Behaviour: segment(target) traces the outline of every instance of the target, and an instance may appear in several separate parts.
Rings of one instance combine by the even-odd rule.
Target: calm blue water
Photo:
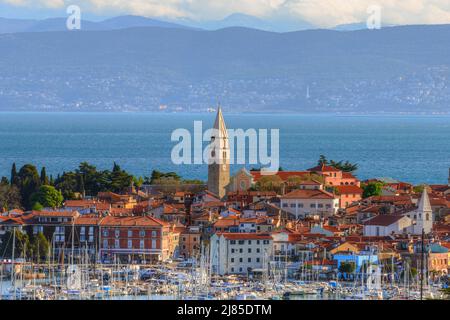
[[[59,172],[73,170],[81,161],[88,161],[102,169],[111,168],[114,160],[134,175],[149,175],[152,170],[175,171],[187,178],[207,179],[207,167],[202,165],[178,166],[170,162],[171,150],[175,143],[171,141],[171,131],[177,128],[193,129],[193,120],[204,120],[204,129],[213,123],[215,114],[205,114],[95,113],[0,113],[0,176],[9,176],[12,162],[16,162],[18,166],[31,162],[39,166],[46,166],[48,172],[55,175]],[[224,114],[228,128],[280,128],[280,162],[284,170],[302,170],[314,166],[320,154],[325,154],[328,158],[349,160],[359,164],[358,176],[362,179],[373,177],[390,177],[414,183],[446,183],[450,164],[450,116],[356,116],[264,114]],[[234,166],[232,170],[237,171],[240,166]]]

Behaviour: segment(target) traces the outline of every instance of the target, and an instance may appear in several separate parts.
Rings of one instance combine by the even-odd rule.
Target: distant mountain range
[[[172,25],[123,28],[138,20],[133,17],[121,18],[99,23],[108,30],[100,29],[82,32],[37,32],[0,34],[0,110],[91,111],[205,111],[219,100],[227,111],[248,112],[273,112],[412,113],[450,113],[450,25],[392,27],[375,30],[363,30],[343,32],[328,30],[314,30],[280,33],[237,27],[208,31]],[[145,19],[145,23],[160,23]],[[49,30],[41,24],[41,30]]]
[[[81,20],[81,30],[86,31],[103,31],[121,29],[136,27],[154,27],[175,28],[192,29],[192,27],[186,26],[179,24],[137,16],[127,15],[129,16],[121,16],[108,19],[99,22],[95,22],[86,20]],[[10,19],[4,18],[0,18],[0,33],[34,32],[57,31],[67,31],[66,22],[67,18],[50,18],[42,20]]]
[[[132,27],[161,27],[170,28],[193,29],[216,30],[231,27],[244,27],[262,30],[266,31],[281,32],[301,30],[314,28],[314,26],[303,21],[295,20],[277,19],[270,21],[244,14],[236,13],[220,20],[197,21],[189,19],[180,19],[172,21],[167,21],[131,15],[120,16],[96,22],[87,20],[81,20],[81,27],[82,31],[102,31],[131,28]],[[0,33],[34,32],[55,31],[67,31],[66,22],[67,18],[62,17],[58,18],[50,18],[41,20],[0,18]]]

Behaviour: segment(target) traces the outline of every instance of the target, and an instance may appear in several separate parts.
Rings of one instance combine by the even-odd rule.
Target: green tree
[[[75,193],[81,191],[79,192],[84,192],[81,189],[80,191],[78,179],[83,179],[81,175],[78,176],[76,173],[72,172],[69,172],[65,173],[56,179],[54,183],[56,189],[60,191],[65,199],[75,199]]]
[[[33,203],[40,203],[42,206],[47,207],[56,208],[61,206],[64,200],[62,195],[60,191],[56,190],[53,186],[44,185],[39,188],[39,190],[32,197]]]
[[[332,160],[328,160],[324,155],[320,155],[320,157],[318,161],[318,165],[328,165],[340,170],[344,172],[353,172],[357,170],[359,165],[351,163],[348,160],[344,162],[343,160],[338,161]]]
[[[280,192],[283,181],[278,175],[272,175],[268,176],[262,176],[258,181],[256,184],[256,187],[258,191],[273,191]]]
[[[129,174],[125,171],[121,169],[119,165],[118,165],[114,162],[113,170],[112,171],[110,175],[111,182],[110,185],[110,191],[115,192],[121,192],[125,190],[126,188],[130,187],[131,183],[133,180],[133,176]]]
[[[4,211],[8,211],[13,209],[17,209],[21,208],[21,198],[19,190],[15,185],[10,185],[6,183],[0,183],[0,212],[3,208]]]
[[[416,193],[422,193],[425,188],[428,188],[428,186],[424,184],[420,184],[422,185],[418,185],[413,187],[413,191]]]
[[[382,194],[382,189],[383,183],[379,182],[370,182],[367,184],[362,184],[361,186],[363,190],[363,198],[365,198],[373,196],[378,196]]]
[[[318,164],[319,166],[324,165],[328,165],[328,161],[325,155],[320,155],[318,162]]]
[[[41,170],[40,179],[41,185],[48,185],[50,184],[49,181],[48,177],[46,173],[46,169],[44,166]]]
[[[49,242],[42,232],[40,232],[36,235],[35,235],[33,239],[31,244],[31,248],[33,255],[33,256],[38,262],[41,261],[45,261],[47,258],[49,254],[49,250],[50,246]]]
[[[17,175],[16,163],[13,163],[11,171],[11,176],[10,183],[15,185],[18,186]]]
[[[35,211],[41,211],[45,208],[44,207],[41,203],[37,202],[35,202],[32,207],[32,210]]]
[[[24,209],[31,209],[33,202],[32,204],[31,196],[38,191],[40,184],[40,178],[36,167],[30,164],[25,164],[19,171],[16,178],[21,197],[23,204]]]
[[[174,172],[166,172],[168,173],[161,172],[157,170],[153,170],[150,179],[150,184],[158,184],[157,182],[162,179],[177,180],[177,181],[181,180],[181,177],[177,174]]]
[[[344,262],[340,264],[339,268],[339,272],[342,273],[347,274],[351,274],[355,272],[356,267],[354,262]]]
[[[13,232],[15,232],[15,239],[14,258],[24,257],[23,258],[28,257],[30,249],[30,243],[29,238],[27,234],[21,231],[16,228],[15,230],[10,230],[6,232],[1,238],[0,250],[0,254],[4,259],[12,257],[13,241],[14,237]]]

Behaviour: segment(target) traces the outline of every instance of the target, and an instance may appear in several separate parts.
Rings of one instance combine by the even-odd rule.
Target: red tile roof
[[[148,216],[138,216],[122,217],[112,216],[108,216],[103,218],[100,224],[102,226],[141,226],[145,227],[152,226],[168,226],[169,224],[161,220]]]
[[[364,225],[369,225],[384,226],[388,226],[396,222],[404,217],[403,215],[379,215],[373,218],[372,218],[364,223]]]
[[[296,176],[300,176],[309,175],[312,173],[308,171],[278,171],[275,175],[281,178],[281,180],[286,181],[289,177]],[[260,171],[250,171],[251,175],[253,176],[253,180],[256,182],[260,179],[265,176],[274,176],[272,175],[262,175]]]
[[[297,189],[281,197],[281,199],[333,199],[337,198],[331,193],[327,192],[323,190],[315,190],[301,189]]]
[[[363,193],[363,189],[357,186],[353,185],[338,185],[340,186],[335,186],[339,194],[361,194]]]
[[[222,235],[228,240],[262,240],[266,239],[267,240],[271,240],[273,239],[271,235],[270,234],[258,233],[218,233],[219,236]]]

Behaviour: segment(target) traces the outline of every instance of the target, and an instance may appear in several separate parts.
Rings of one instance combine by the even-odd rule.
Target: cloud
[[[221,19],[230,14],[238,12],[265,18],[280,17],[284,16],[290,19],[299,19],[320,27],[327,27],[348,23],[365,22],[369,16],[367,10],[370,6],[377,5],[381,8],[381,19],[383,24],[427,24],[450,23],[450,0],[315,0],[77,0],[0,0],[0,2],[15,6],[26,6],[32,8],[62,8],[71,4],[77,4],[86,12],[111,15],[132,14],[153,17],[176,18],[189,18],[199,20]]]

